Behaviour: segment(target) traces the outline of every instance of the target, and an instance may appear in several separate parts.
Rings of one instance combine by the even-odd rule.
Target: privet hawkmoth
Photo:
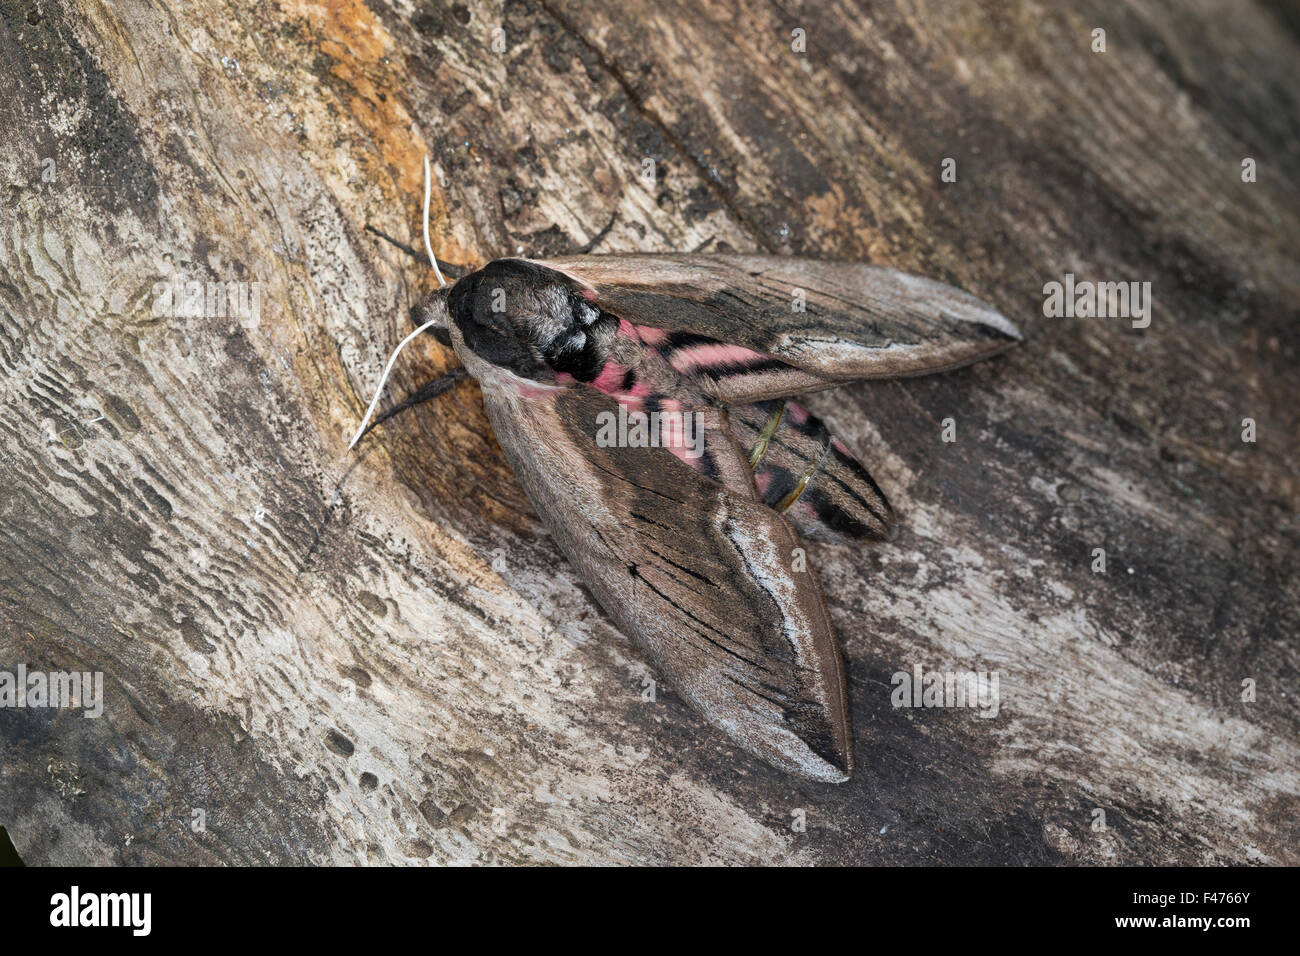
[[[801,537],[884,538],[892,520],[886,498],[860,463],[793,397],[850,382],[942,372],[999,353],[1021,338],[1001,313],[948,285],[885,268],[753,255],[593,255],[544,260],[499,259],[432,293],[416,308],[478,381],[495,436],[531,501],[561,549],[618,627],[639,640],[660,670],[693,706],[744,749],[785,770],[823,781],[844,782],[852,772],[853,754],[843,662],[817,580],[795,560]]]

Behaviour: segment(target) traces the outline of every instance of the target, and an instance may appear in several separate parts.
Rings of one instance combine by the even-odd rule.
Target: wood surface
[[[1287,3],[1160,2],[581,2],[2,0],[0,29],[0,670],[103,671],[107,698],[101,719],[49,708],[0,708],[0,819],[28,864],[448,863],[1293,864],[1300,862],[1300,523],[1297,518],[1300,111],[1300,16]],[[1012,354],[945,376],[847,387],[809,401],[870,468],[897,512],[895,538],[881,545],[808,547],[846,654],[858,770],[843,786],[804,782],[748,758],[659,681],[638,647],[613,628],[541,527],[496,445],[472,381],[375,429],[353,455],[345,447],[431,272],[375,231],[419,249],[422,157],[435,162],[431,237],[440,259],[474,266],[501,255],[633,251],[762,251],[885,264],[953,283],[998,306],[1027,336]],[[1000,672],[1000,713],[891,707],[891,675],[914,667]],[[1043,285],[1064,278],[1153,283],[1153,320],[1045,317]],[[156,315],[157,282],[258,282],[257,316]],[[427,336],[399,361],[388,404],[456,363]],[[943,159],[956,159],[957,182],[940,181]]]

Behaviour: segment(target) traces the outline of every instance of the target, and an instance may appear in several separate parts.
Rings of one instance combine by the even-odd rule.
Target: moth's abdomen
[[[888,534],[892,515],[887,500],[865,469],[829,431],[823,422],[799,405],[786,399],[730,408],[731,430],[748,455],[757,488],[764,504],[785,515],[805,538],[885,538]]]

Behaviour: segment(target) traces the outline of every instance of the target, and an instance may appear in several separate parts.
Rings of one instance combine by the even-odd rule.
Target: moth
[[[454,352],[478,383],[498,443],[551,536],[613,621],[642,645],[656,668],[699,713],[746,751],[783,770],[820,781],[843,782],[853,773],[853,751],[844,665],[817,579],[801,560],[801,538],[883,539],[891,526],[891,508],[872,477],[823,423],[794,400],[801,395],[851,382],[938,373],[997,354],[1021,340],[1017,329],[991,306],[952,286],[883,267],[757,255],[637,255],[497,259],[426,296],[415,312]]]

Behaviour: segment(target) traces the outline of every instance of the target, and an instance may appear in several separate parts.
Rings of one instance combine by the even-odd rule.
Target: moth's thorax
[[[525,260],[504,259],[495,261],[455,282],[447,297],[448,315],[466,349],[482,362],[505,369],[522,379],[550,385],[567,381],[590,382],[598,377],[611,357],[619,327],[618,320],[591,302],[577,283],[565,274]]]

